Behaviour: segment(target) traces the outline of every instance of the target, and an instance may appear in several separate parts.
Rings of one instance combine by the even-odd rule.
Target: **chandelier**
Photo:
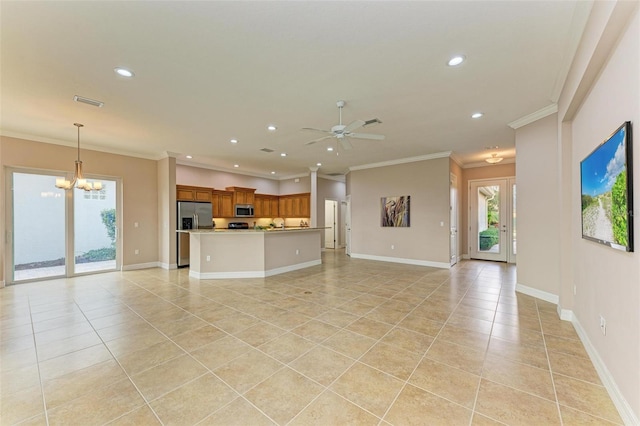
[[[85,125],[78,123],[74,123],[78,130],[78,139],[77,148],[78,156],[75,162],[75,169],[74,176],[72,181],[67,180],[64,178],[56,178],[56,182],[55,186],[62,189],[69,190],[75,187],[86,191],[90,191],[94,190],[98,191],[102,189],[102,183],[98,181],[93,183],[89,182],[83,177],[82,162],[80,159],[80,128]]]

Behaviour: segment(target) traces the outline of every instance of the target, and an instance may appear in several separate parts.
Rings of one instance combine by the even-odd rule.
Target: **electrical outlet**
[[[138,228],[139,227],[139,223],[138,222],[134,222],[134,228]]]
[[[604,335],[606,336],[606,322],[605,318],[601,315],[600,316],[600,327],[603,334]]]
[[[135,255],[139,255],[139,249],[135,249],[134,253]]]
[[[295,254],[298,255],[299,255],[299,249],[296,249],[296,250]]]
[[[577,287],[575,284],[573,287],[573,291],[574,297],[577,293]]]
[[[209,255],[206,256],[206,260],[208,263],[211,259],[211,256]]]
[[[394,250],[395,249],[395,245],[391,245],[391,250]]]

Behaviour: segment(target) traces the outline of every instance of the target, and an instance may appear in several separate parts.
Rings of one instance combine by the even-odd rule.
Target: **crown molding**
[[[162,154],[146,154],[138,152],[120,149],[115,149],[107,147],[89,144],[83,140],[81,144],[81,149],[106,153],[111,154],[126,156],[157,161],[167,156]],[[0,129],[0,136],[30,141],[50,144],[69,147],[73,148],[77,148],[77,140],[73,141],[69,141],[46,137],[27,134]]]
[[[397,165],[409,163],[429,160],[441,158],[447,158],[451,156],[452,152],[450,151],[443,152],[414,157],[410,157],[402,159],[392,160],[384,162],[375,163],[356,166],[350,167],[349,171],[361,170],[375,168]]]
[[[508,122],[508,126],[515,130],[519,129],[519,128],[529,124],[546,117],[557,112],[558,110],[558,104],[554,103],[550,105],[532,113],[518,119],[509,123]]]
[[[333,176],[335,175],[318,174],[317,177],[320,178],[327,180],[330,180],[343,183],[346,181],[346,175],[341,175]]]

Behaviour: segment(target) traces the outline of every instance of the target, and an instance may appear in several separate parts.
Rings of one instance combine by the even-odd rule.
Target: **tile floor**
[[[622,422],[571,324],[558,319],[554,305],[514,292],[515,268],[501,263],[465,261],[450,270],[350,259],[338,251],[323,253],[323,265],[264,279],[222,280],[196,280],[188,278],[188,271],[155,269],[111,273],[12,286],[0,290],[1,364],[1,425],[42,425],[46,424],[179,425],[413,425],[541,425],[618,424]]]

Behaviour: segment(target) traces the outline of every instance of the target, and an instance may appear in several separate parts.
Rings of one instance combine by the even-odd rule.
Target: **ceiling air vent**
[[[269,153],[271,153],[275,151],[272,149],[266,148],[262,148],[261,151]]]
[[[98,107],[102,107],[104,106],[104,102],[94,100],[76,95],[73,97],[74,101],[83,103]]]

